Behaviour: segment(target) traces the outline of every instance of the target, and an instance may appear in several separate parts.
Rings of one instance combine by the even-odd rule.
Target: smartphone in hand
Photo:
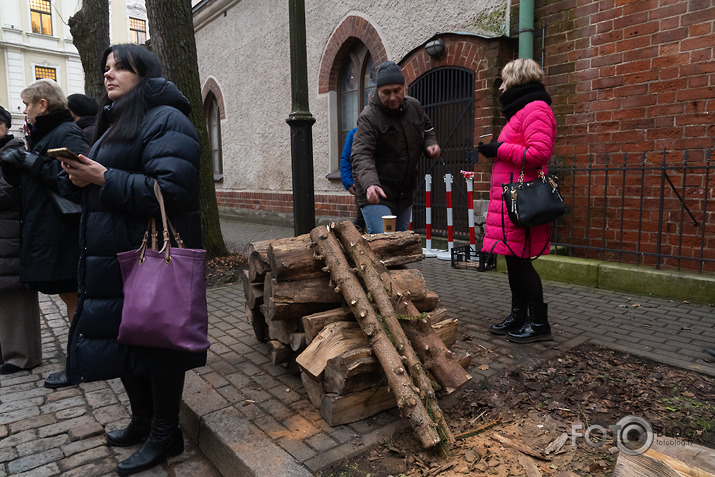
[[[81,162],[78,156],[67,148],[63,147],[63,148],[48,149],[47,152],[48,155],[61,161],[72,161]]]

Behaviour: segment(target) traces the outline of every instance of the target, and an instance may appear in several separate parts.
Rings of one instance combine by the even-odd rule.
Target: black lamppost
[[[310,232],[315,226],[314,183],[313,174],[312,126],[315,121],[309,110],[308,99],[305,11],[304,0],[289,0],[290,57],[291,63],[292,111],[287,119],[291,132],[291,149],[294,225],[294,232],[296,236]]]

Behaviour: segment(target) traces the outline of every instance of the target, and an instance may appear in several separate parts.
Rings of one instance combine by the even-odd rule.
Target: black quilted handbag
[[[541,225],[552,222],[566,213],[566,206],[559,192],[557,178],[549,174],[545,174],[539,166],[539,177],[529,182],[523,182],[526,153],[525,149],[522,161],[521,173],[517,182],[507,183],[502,183],[503,190],[502,197],[510,219],[514,225],[521,227],[528,227]]]

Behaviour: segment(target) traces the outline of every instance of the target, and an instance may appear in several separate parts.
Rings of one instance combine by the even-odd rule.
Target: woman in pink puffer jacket
[[[510,62],[503,69],[500,102],[508,122],[496,141],[478,146],[478,151],[486,157],[494,157],[483,250],[505,256],[512,297],[512,307],[510,315],[501,323],[491,326],[490,331],[495,334],[505,335],[509,341],[520,343],[551,340],[551,332],[547,317],[547,306],[543,301],[543,293],[541,280],[529,258],[549,253],[551,230],[551,224],[526,228],[515,226],[510,220],[502,199],[502,184],[518,180],[524,159],[524,182],[536,179],[540,167],[546,174],[547,165],[553,150],[556,132],[556,122],[550,106],[551,99],[542,82],[545,73],[534,60],[521,58]]]

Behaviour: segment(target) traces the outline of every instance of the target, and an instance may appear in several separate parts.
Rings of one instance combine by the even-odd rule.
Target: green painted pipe
[[[519,41],[519,58],[529,58],[533,59],[533,40],[534,36],[533,32],[534,26],[534,0],[521,0],[519,8],[519,33],[518,37]]]

